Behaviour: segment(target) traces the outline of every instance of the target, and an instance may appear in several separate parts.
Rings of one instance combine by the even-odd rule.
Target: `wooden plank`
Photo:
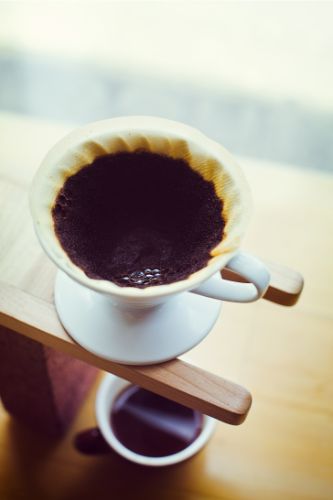
[[[102,359],[92,354],[73,342],[63,329],[58,319],[53,305],[8,285],[0,283],[0,323],[10,329],[53,348],[126,379],[147,389],[186,405],[227,423],[237,425],[243,422],[251,405],[251,395],[246,389],[234,383],[180,360],[175,360],[165,363],[148,367],[128,366]]]

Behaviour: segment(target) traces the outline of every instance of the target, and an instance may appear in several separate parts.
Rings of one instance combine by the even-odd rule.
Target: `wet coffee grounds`
[[[222,239],[224,224],[222,216],[222,202],[216,194],[213,183],[207,181],[183,160],[148,152],[127,153],[123,152],[99,157],[66,180],[56,199],[52,212],[56,234],[63,248],[72,261],[85,272],[88,277],[109,280],[121,286],[143,287],[170,283],[183,279],[206,265],[210,257],[210,252]]]

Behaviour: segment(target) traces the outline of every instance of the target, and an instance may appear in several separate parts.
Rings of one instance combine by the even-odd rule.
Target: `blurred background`
[[[0,111],[12,112],[75,125],[118,115],[145,114],[159,115],[191,124],[222,143],[234,153],[292,164],[302,167],[332,171],[333,159],[333,28],[333,4],[329,2],[157,2],[0,2]]]

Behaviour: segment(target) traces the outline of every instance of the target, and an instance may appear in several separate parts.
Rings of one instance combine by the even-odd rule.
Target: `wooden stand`
[[[82,360],[120,376],[147,389],[186,405],[227,423],[237,425],[244,421],[251,405],[251,395],[245,388],[177,359],[160,365],[141,367],[122,365],[96,357],[72,341],[65,332],[59,322],[53,304],[49,303],[8,285],[2,284],[0,300],[0,321],[6,328],[2,330],[0,340],[1,354],[0,389],[6,408],[26,422],[50,433],[54,425],[56,433],[64,429],[71,419],[81,400],[94,378],[94,369],[63,354],[59,354],[51,349],[43,348],[41,344],[17,337],[9,329]],[[284,276],[288,274],[288,269],[280,267],[278,273],[276,265],[272,270],[272,280],[276,285],[267,291],[266,298],[274,301],[275,296],[284,297],[284,304],[294,303],[301,292],[303,284],[302,278],[296,272],[289,272],[290,276],[287,284],[283,283]]]
[[[4,407],[14,416],[40,432],[53,436],[61,435],[71,422],[97,374],[97,369],[72,357],[56,351],[37,342],[11,331],[4,327],[0,327],[0,393]]]

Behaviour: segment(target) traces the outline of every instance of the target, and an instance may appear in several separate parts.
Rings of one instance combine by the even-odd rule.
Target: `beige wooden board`
[[[328,499],[333,497],[333,390],[332,377],[333,355],[333,313],[332,309],[333,243],[331,220],[333,209],[333,178],[327,175],[246,159],[240,160],[253,192],[255,210],[244,244],[245,249],[269,261],[278,262],[302,272],[306,285],[298,304],[293,308],[285,308],[266,301],[246,305],[224,304],[221,316],[210,336],[189,354],[192,364],[248,387],[254,397],[253,406],[245,423],[238,428],[220,424],[209,446],[194,459],[178,467],[162,471],[147,471],[126,463],[115,456],[88,458],[80,456],[71,448],[71,438],[75,429],[93,424],[93,394],[87,402],[65,439],[52,448],[38,436],[33,437],[12,423],[4,412],[0,412],[0,498],[25,498],[23,492],[27,490],[48,498],[107,498],[111,494],[106,491],[125,491],[134,498],[149,488],[149,498],[191,498],[269,499],[281,498]],[[70,128],[63,127],[3,113],[0,117],[0,269],[2,297],[8,298],[13,291],[19,290],[17,308],[12,314],[18,316],[26,303],[42,301],[45,306],[52,308],[52,281],[56,270],[42,253],[34,236],[28,213],[26,189],[39,162],[50,146]],[[60,348],[72,350],[72,345],[65,335]],[[24,312],[28,316],[34,313],[30,308]],[[10,307],[15,307],[15,301],[10,300]],[[60,338],[66,334],[59,330]]]

